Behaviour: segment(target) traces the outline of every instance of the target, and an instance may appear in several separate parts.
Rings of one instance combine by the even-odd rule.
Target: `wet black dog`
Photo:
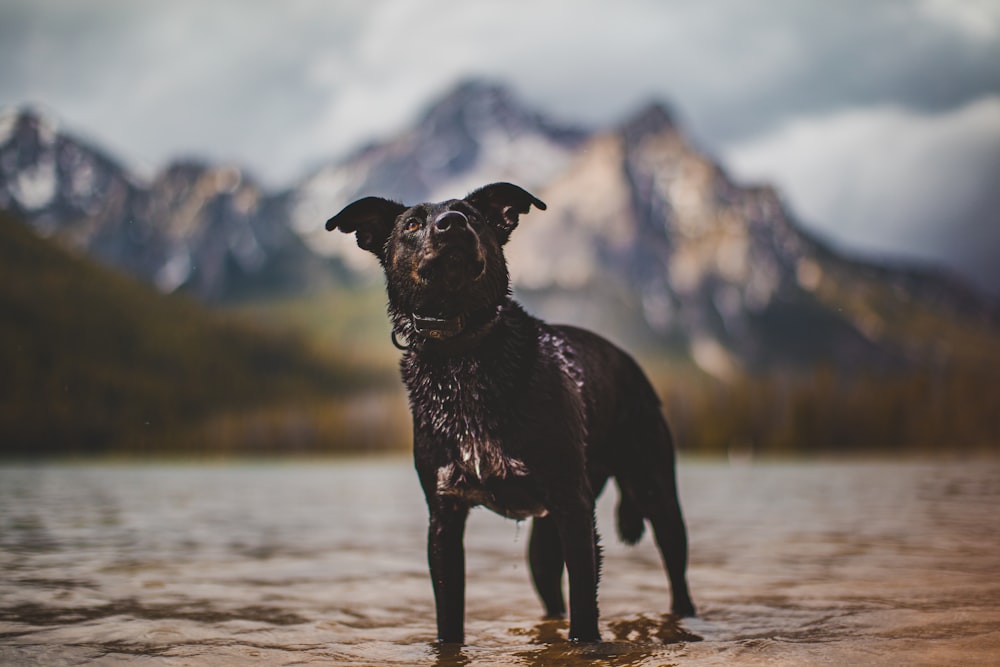
[[[595,499],[611,476],[619,486],[618,529],[624,542],[637,543],[649,519],[668,572],[676,615],[694,615],[686,581],[687,539],[676,490],[673,444],[654,391],[633,358],[592,332],[566,326],[551,326],[529,315],[511,297],[503,246],[529,206],[545,209],[545,204],[516,185],[495,182],[461,199],[407,206],[372,196],[353,202],[326,223],[326,229],[356,234],[358,246],[376,255],[385,271],[394,342],[405,351],[400,365],[413,416],[415,464],[429,509],[428,556],[436,603],[439,641],[462,642],[464,633],[464,530],[469,508],[480,504],[513,519],[533,518],[528,554],[533,580],[549,617],[565,615],[562,581],[564,563],[569,573],[570,639],[599,642],[597,594],[601,558],[595,527]]]

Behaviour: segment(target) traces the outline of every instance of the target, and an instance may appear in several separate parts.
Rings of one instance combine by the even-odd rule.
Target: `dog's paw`
[[[696,611],[692,601],[688,598],[684,598],[679,600],[674,600],[672,607],[672,613],[680,617],[692,617],[696,616]]]

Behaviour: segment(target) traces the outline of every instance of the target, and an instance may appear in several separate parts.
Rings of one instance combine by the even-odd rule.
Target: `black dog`
[[[503,245],[531,204],[544,211],[545,204],[516,185],[495,182],[461,199],[407,206],[372,196],[353,202],[326,223],[326,229],[356,234],[357,244],[377,256],[385,272],[394,343],[406,351],[400,363],[413,418],[415,464],[429,509],[428,556],[436,603],[439,642],[464,641],[464,530],[469,508],[481,504],[508,518],[533,518],[528,557],[534,583],[549,617],[566,615],[561,583],[564,563],[569,573],[570,639],[599,642],[597,592],[601,558],[595,527],[595,499],[611,476],[619,486],[618,527],[621,538],[632,545],[641,538],[645,520],[650,520],[671,581],[674,614],[694,615],[686,581],[687,539],[676,490],[673,445],[654,390],[631,357],[594,333],[567,326],[551,326],[529,315],[511,297]]]

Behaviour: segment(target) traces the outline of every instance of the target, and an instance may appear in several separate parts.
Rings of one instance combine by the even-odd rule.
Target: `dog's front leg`
[[[570,605],[570,625],[569,638],[574,641],[591,642],[599,642],[597,591],[599,565],[596,540],[594,506],[581,503],[580,507],[556,517],[568,572]]]
[[[438,635],[438,642],[462,643],[464,638],[464,592],[465,582],[464,533],[469,507],[453,500],[438,497],[429,502],[430,518],[428,534],[428,560],[435,598]]]

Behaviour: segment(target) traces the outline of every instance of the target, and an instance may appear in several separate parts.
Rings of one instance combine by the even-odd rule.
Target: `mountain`
[[[511,252],[515,282],[541,295],[576,290],[584,307],[598,294],[636,295],[641,318],[653,338],[686,346],[699,366],[717,376],[728,376],[741,369],[760,370],[776,364],[808,366],[820,361],[856,368],[889,368],[909,363],[914,355],[888,333],[889,319],[900,316],[900,308],[964,320],[974,327],[996,327],[997,308],[948,276],[914,267],[885,268],[847,259],[801,229],[770,187],[745,188],[734,184],[721,167],[690,143],[662,105],[652,104],[615,129],[595,134],[580,152],[580,159],[539,194],[550,206],[543,219],[530,220],[519,228]]]
[[[939,328],[919,335],[901,329],[909,317],[929,321],[936,318],[997,332],[998,308],[946,274],[915,266],[886,267],[847,258],[802,230],[771,187],[738,187],[718,164],[691,143],[663,104],[649,104],[617,127],[587,132],[528,111],[503,87],[467,82],[432,104],[412,128],[320,169],[288,194],[293,225],[316,251],[338,259],[357,272],[377,272],[377,266],[347,236],[323,232],[322,221],[355,198],[375,193],[407,202],[460,196],[486,181],[507,179],[523,185],[547,202],[549,210],[526,217],[513,236],[508,252],[516,291],[532,310],[549,318],[593,327],[629,345],[670,349],[691,356],[702,369],[720,378],[775,367],[810,367],[818,362],[868,371],[893,369],[917,363],[948,334]]]
[[[167,292],[182,289],[210,302],[234,298],[246,292],[307,289],[330,280],[330,264],[312,253],[289,228],[280,198],[265,192],[238,168],[186,162],[170,165],[148,182],[135,176],[119,162],[84,141],[60,131],[56,123],[34,110],[7,111],[0,119],[0,208],[28,222],[42,235],[52,237],[107,264],[131,273]]]
[[[333,212],[361,195],[374,194],[406,202],[428,201],[463,195],[488,181],[512,180],[529,189],[539,189],[563,172],[577,155],[589,135],[587,131],[528,110],[504,87],[471,80],[461,84],[432,104],[410,128],[384,142],[371,144],[314,172],[289,192],[291,224],[320,253],[336,257],[361,271],[368,263],[357,256],[355,245],[325,231],[323,225]]]
[[[23,111],[0,120],[0,206],[27,218],[36,229],[168,290],[184,289],[209,302],[304,292],[319,286],[377,275],[377,265],[346,236],[323,231],[323,221],[354,198],[374,194],[409,202],[459,196],[486,182],[510,179],[547,201],[548,211],[527,216],[510,243],[508,255],[518,296],[543,317],[591,326],[625,343],[690,356],[703,371],[722,379],[776,367],[810,368],[820,363],[867,372],[930,363],[944,355],[975,354],[954,343],[957,329],[980,331],[994,341],[1000,328],[997,306],[943,273],[914,266],[887,266],[848,258],[803,231],[772,188],[737,186],[712,158],[692,144],[664,105],[650,104],[616,127],[588,130],[529,109],[504,86],[475,81],[462,83],[429,106],[410,128],[319,168],[284,192],[266,193],[239,169],[191,163],[174,164],[146,183],[94,148],[56,131],[42,116]]]

